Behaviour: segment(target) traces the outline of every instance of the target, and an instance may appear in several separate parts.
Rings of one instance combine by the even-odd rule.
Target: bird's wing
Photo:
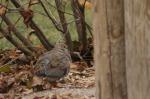
[[[45,72],[45,73],[47,77],[51,77],[54,78],[52,77],[60,78],[65,76],[67,71],[66,69],[68,68],[61,69],[63,68],[53,68]]]
[[[35,75],[40,76],[46,77],[44,76],[46,76],[45,71],[44,69],[41,69],[37,71],[36,70]]]

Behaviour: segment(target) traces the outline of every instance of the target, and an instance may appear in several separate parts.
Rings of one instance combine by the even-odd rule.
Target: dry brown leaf
[[[85,3],[85,8],[90,9],[94,6],[93,5],[91,2],[87,1],[86,2],[86,4],[85,1],[85,0],[78,0],[80,4],[80,5],[84,5],[84,3]]]
[[[2,80],[0,80],[0,93],[4,93],[8,92],[8,86],[6,82]]]
[[[24,23],[27,27],[28,29],[30,22],[32,19],[34,15],[33,11],[31,9],[27,9],[23,12],[22,13],[24,19]]]
[[[76,63],[71,63],[70,68],[74,70],[81,71],[85,70],[88,66],[87,63],[83,62],[74,62]]]
[[[75,64],[73,62],[72,64],[71,62],[70,67],[71,69],[75,69],[79,67]]]
[[[6,7],[4,7],[4,6],[0,4],[0,16],[4,15],[6,11]]]
[[[32,86],[42,85],[43,82],[42,79],[36,76],[34,76],[32,82]]]

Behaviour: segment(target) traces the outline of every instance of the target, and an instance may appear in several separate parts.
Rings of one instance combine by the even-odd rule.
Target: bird
[[[54,48],[51,50],[41,55],[38,59],[34,67],[35,72],[33,73],[36,75],[41,77],[45,77],[49,79],[47,80],[50,82],[55,82],[61,79],[62,78],[63,78],[69,73],[70,67],[71,62],[72,62],[69,50],[67,48],[66,44],[62,43],[57,43],[59,44],[56,44]]]

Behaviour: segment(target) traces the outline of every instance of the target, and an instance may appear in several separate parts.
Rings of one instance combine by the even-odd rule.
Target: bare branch
[[[4,15],[1,16],[1,17],[8,26],[9,30],[10,31],[8,32],[13,31],[16,36],[16,38],[17,36],[19,40],[22,41],[25,46],[29,49],[34,52],[36,52],[36,51],[31,43],[32,42],[30,42],[22,35],[21,34],[15,27],[9,19],[9,18]]]
[[[43,45],[47,50],[51,50],[53,47],[53,45],[49,43],[48,39],[46,38],[42,31],[32,19],[31,19],[29,23],[29,25],[34,31],[35,29],[35,33],[36,35],[39,39]],[[20,13],[24,18],[23,12],[25,12],[25,9],[21,6],[17,0],[11,0],[11,1],[15,6],[16,8],[20,8],[21,10],[20,9]]]
[[[25,55],[32,56],[33,56],[32,52],[27,49],[25,48],[27,47],[23,47],[21,43],[20,43],[9,34],[9,31],[5,30],[1,27],[0,26],[0,31],[7,40],[11,42],[9,43],[11,43],[17,48],[22,51]]]
[[[58,25],[59,23],[52,17],[51,16],[48,12],[45,6],[41,0],[39,0],[40,3],[48,17],[51,21],[57,30],[61,32],[65,32],[61,29],[60,25]]]
[[[63,33],[64,37],[65,35],[66,44],[67,44],[69,49],[70,49],[71,52],[72,50],[72,42],[69,30],[68,29],[68,25],[65,17],[64,12],[60,11],[61,8],[61,10],[64,9],[63,4],[62,6],[61,0],[55,0],[56,5],[57,9],[57,10],[61,24],[64,32]]]

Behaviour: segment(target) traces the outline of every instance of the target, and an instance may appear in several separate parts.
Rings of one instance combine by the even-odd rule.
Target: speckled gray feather
[[[52,82],[59,80],[61,78],[62,78],[68,74],[69,72],[71,60],[70,54],[67,48],[66,48],[62,45],[58,45],[50,51],[47,52],[40,56],[35,66],[35,74],[38,76],[40,76],[47,77],[51,83]]]

